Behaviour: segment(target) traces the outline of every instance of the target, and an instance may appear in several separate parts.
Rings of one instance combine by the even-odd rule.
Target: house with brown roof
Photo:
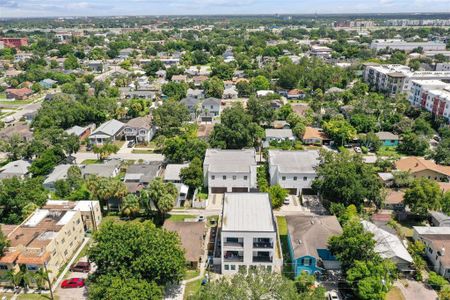
[[[302,90],[296,89],[292,89],[287,92],[287,99],[303,99],[305,96],[304,92]]]
[[[395,166],[397,170],[403,171],[410,172],[414,178],[426,178],[438,181],[446,181],[450,180],[450,166],[445,166],[437,164],[431,160],[427,160],[421,157],[405,157],[395,162]]]
[[[167,230],[172,232],[176,232],[179,236],[181,240],[182,245],[185,250],[185,258],[188,265],[193,268],[197,268],[202,261],[202,257],[204,253],[204,242],[206,233],[205,222],[178,222],[167,220],[164,223],[163,228]]]
[[[6,93],[7,99],[12,99],[23,100],[28,99],[29,96],[33,94],[33,92],[31,89],[27,88],[20,88],[18,89],[12,88],[8,89],[6,89]]]
[[[124,136],[126,140],[134,140],[141,143],[144,142],[146,143],[151,141],[156,132],[156,127],[152,124],[152,115],[146,115],[148,116],[139,117],[129,120],[125,125],[123,131]]]
[[[44,264],[48,271],[48,275],[51,282],[55,280],[58,275],[59,271],[70,259],[79,247],[83,241],[85,232],[84,230],[80,212],[72,210],[60,210],[38,209],[24,222],[19,225],[2,225],[1,230],[9,242],[4,254],[0,259],[0,277],[2,277],[9,271],[18,271],[22,265],[27,271],[36,272],[44,268]],[[7,281],[0,281],[0,285],[10,285],[11,283]]]
[[[389,189],[387,192],[384,203],[386,209],[397,210],[403,210],[405,206],[404,205],[403,200],[405,192],[402,190]]]
[[[30,129],[30,127],[28,123],[15,123],[10,126],[4,128],[0,130],[0,140],[7,140],[16,135],[20,137],[22,140],[26,141],[30,141],[33,137],[33,133]]]
[[[304,144],[308,144],[321,145],[325,143],[326,144],[330,142],[330,140],[327,136],[321,129],[310,127],[309,126],[305,128],[305,131],[302,137],[302,140]]]

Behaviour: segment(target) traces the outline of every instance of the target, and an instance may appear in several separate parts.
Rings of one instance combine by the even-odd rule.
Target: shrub
[[[438,291],[439,291],[443,288],[442,287],[448,284],[448,281],[443,277],[434,272],[430,272],[429,275],[429,277],[427,283],[434,289]]]

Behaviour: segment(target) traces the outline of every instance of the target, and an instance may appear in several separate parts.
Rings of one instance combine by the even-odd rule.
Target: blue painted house
[[[376,135],[380,140],[382,142],[383,146],[391,147],[395,147],[399,145],[399,136],[390,132],[377,132]]]
[[[328,241],[331,236],[342,234],[342,229],[336,217],[334,216],[286,216],[288,228],[288,240],[290,255],[292,259],[295,276],[301,275],[303,271],[309,274],[320,275],[325,270],[335,270],[340,269],[340,264],[328,249]]]

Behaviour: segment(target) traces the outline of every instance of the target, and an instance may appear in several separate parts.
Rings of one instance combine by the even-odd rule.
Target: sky
[[[105,16],[128,15],[200,15],[223,14],[301,14],[316,13],[320,14],[333,13],[384,13],[407,12],[450,12],[450,0],[286,0],[282,1],[272,0],[0,0],[0,17],[37,17],[60,16]]]

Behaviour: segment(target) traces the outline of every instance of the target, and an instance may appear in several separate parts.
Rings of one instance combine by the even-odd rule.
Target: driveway
[[[393,284],[400,289],[405,298],[409,300],[434,300],[438,299],[437,292],[432,289],[426,287],[423,283],[415,281],[404,279],[406,280],[397,281]]]
[[[55,292],[59,297],[59,299],[76,300],[82,300],[87,299],[87,289],[86,287],[80,288],[75,288],[63,289],[59,286],[58,286]],[[66,278],[87,278],[88,274],[89,273],[72,272],[68,272]]]
[[[224,194],[209,194],[208,199],[208,203],[207,210],[217,210],[217,209],[221,210],[222,208],[222,206]]]
[[[298,196],[293,195],[289,195],[289,200],[290,198],[289,204],[283,204],[280,209],[280,211],[293,212],[304,212],[305,210],[305,208],[301,206],[299,200]]]

